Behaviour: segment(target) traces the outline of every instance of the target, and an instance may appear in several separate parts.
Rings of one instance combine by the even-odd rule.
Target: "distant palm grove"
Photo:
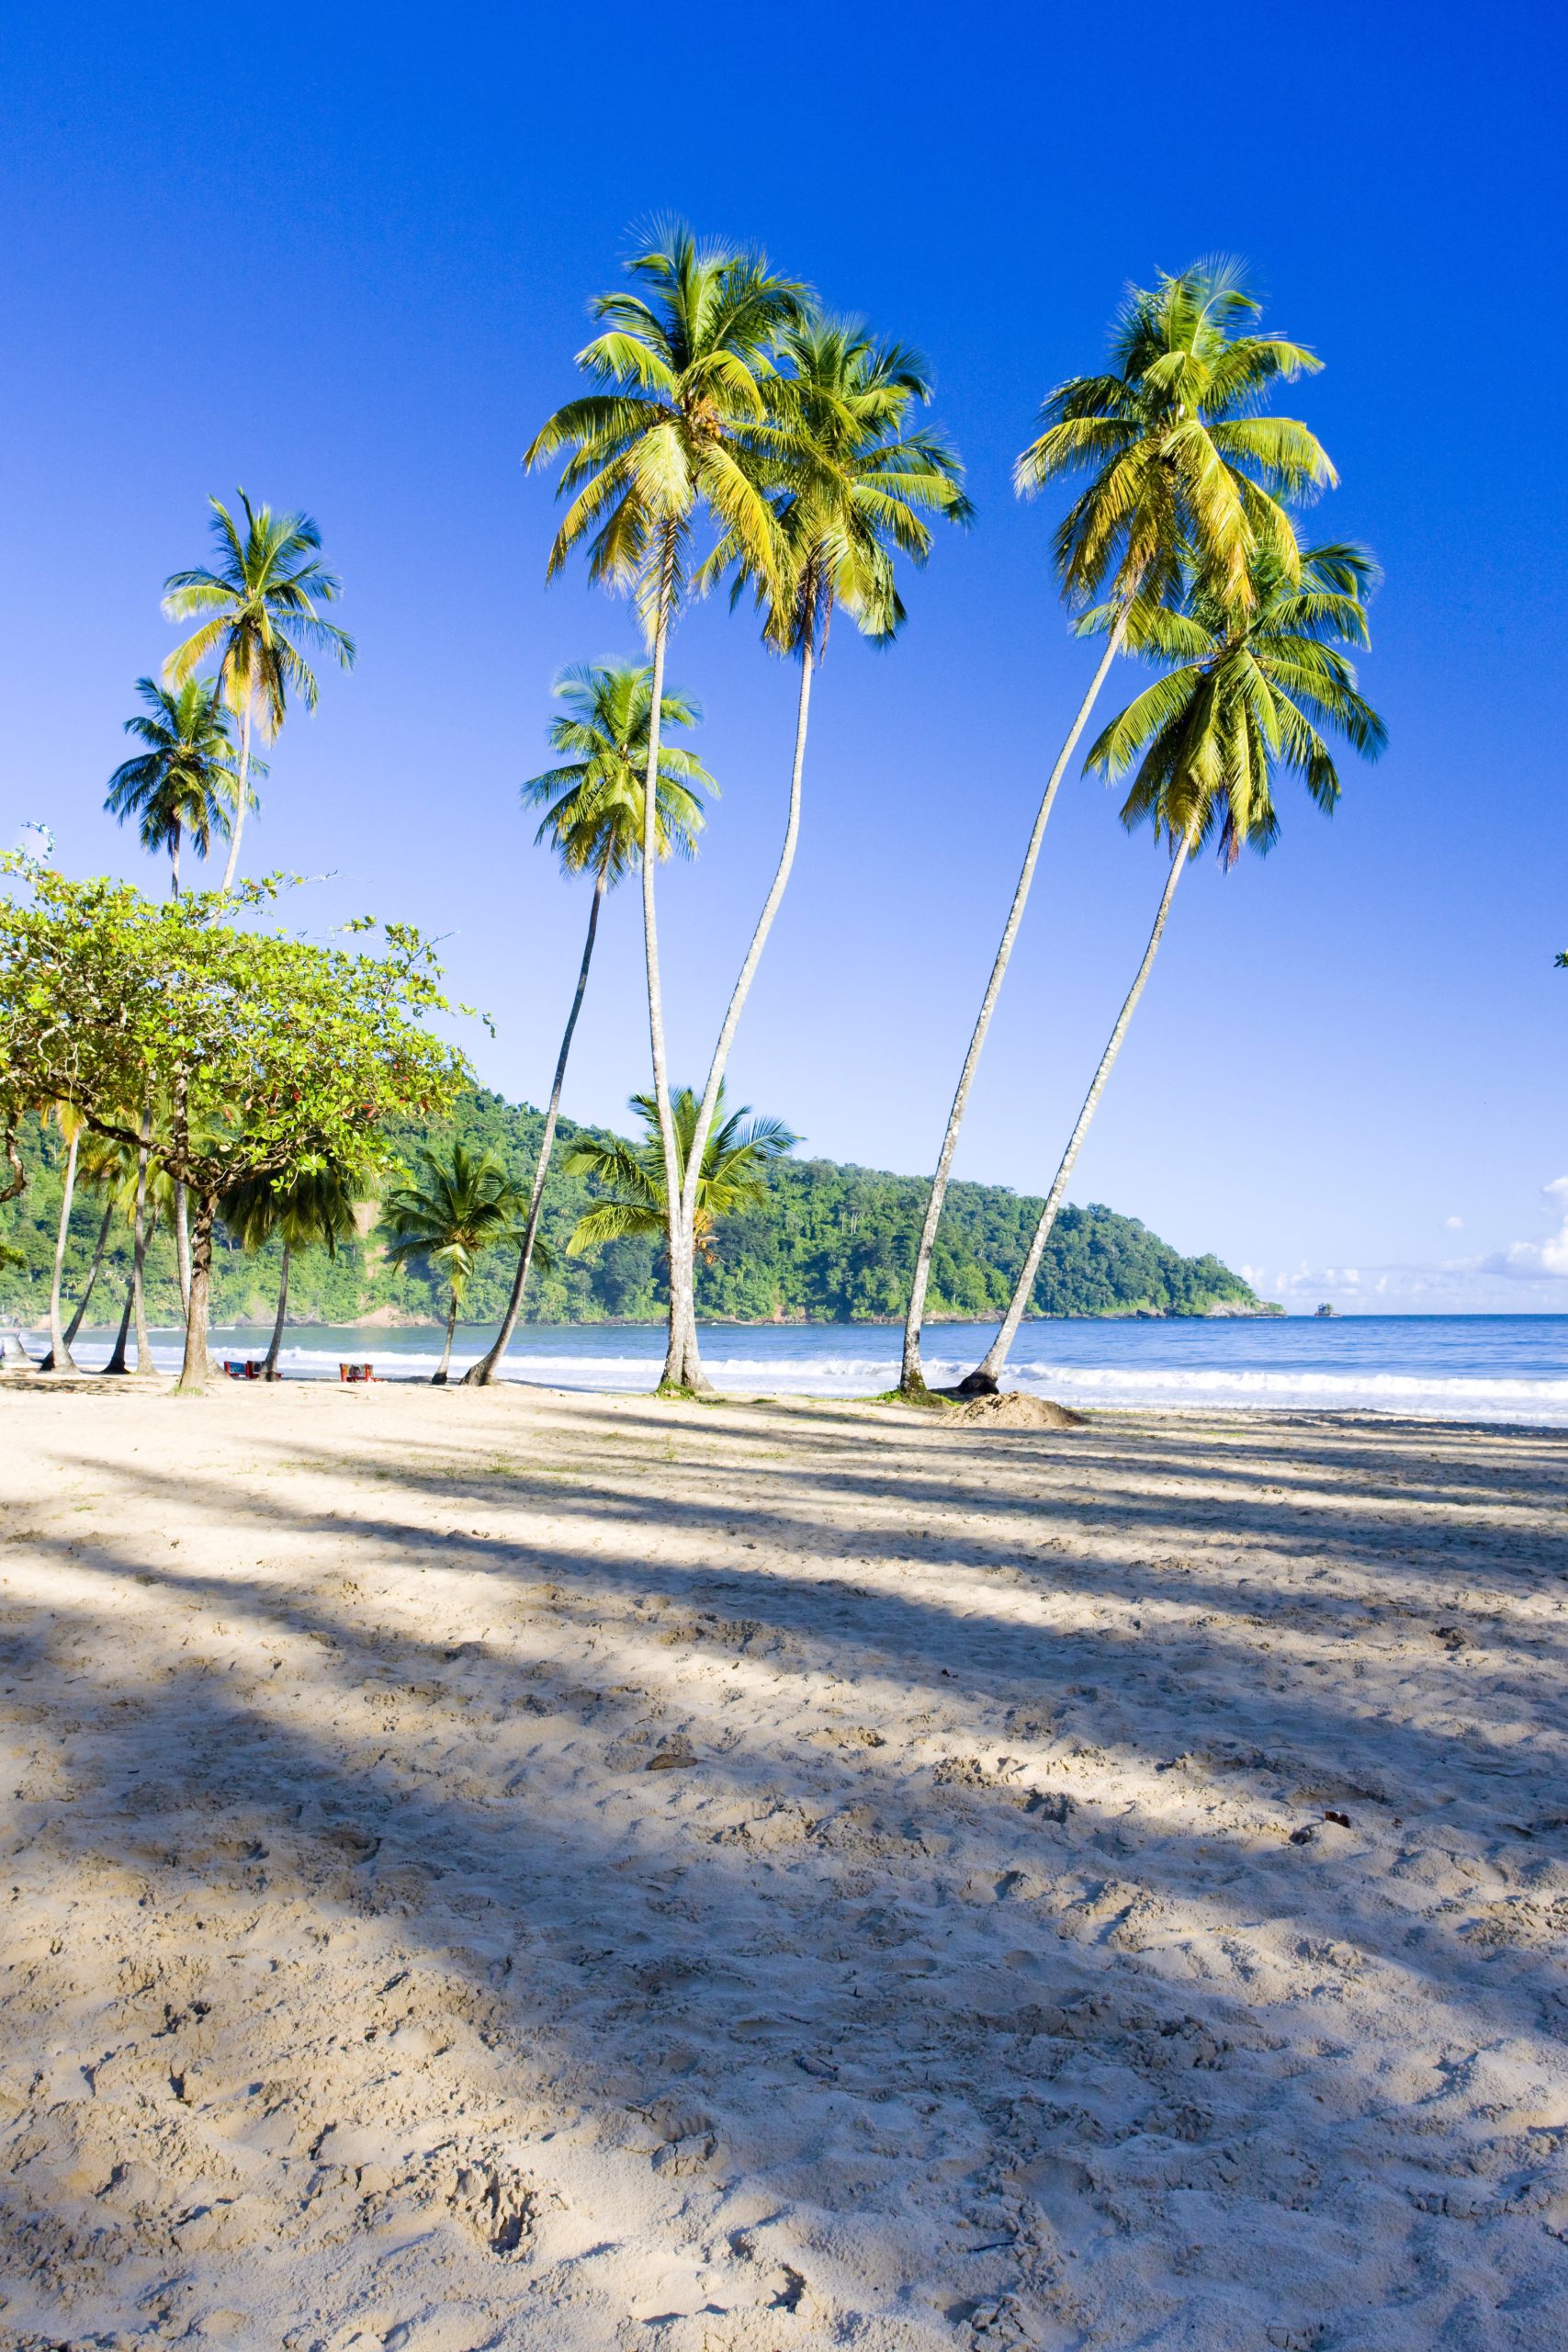
[[[1271,413],[1278,394],[1321,367],[1310,347],[1259,327],[1260,304],[1235,264],[1207,261],[1126,289],[1101,361],[1049,390],[1013,469],[1018,496],[1060,500],[1041,541],[1071,632],[1087,644],[1081,693],[1043,774],[1021,786],[1016,873],[940,1136],[927,1181],[792,1159],[791,1104],[727,1099],[730,1060],[808,820],[807,750],[815,675],[850,629],[886,648],[901,636],[909,576],[976,521],[959,454],[931,422],[932,373],[915,347],[837,314],[764,256],[661,225],[590,306],[591,338],[561,366],[564,399],[520,450],[527,472],[553,471],[559,518],[539,558],[547,579],[580,560],[642,636],[638,649],[562,670],[546,742],[555,763],[516,782],[536,836],[584,907],[580,962],[560,977],[558,1043],[544,1113],[507,1110],[426,1023],[448,1006],[430,944],[408,924],[388,923],[379,954],[264,927],[285,883],[241,876],[242,847],[288,712],[317,706],[316,663],[353,671],[356,641],[326,615],[344,592],[309,514],[209,500],[212,561],[164,579],[164,616],[188,631],[136,685],[135,752],[110,774],[106,806],[167,868],[171,897],[154,906],[128,884],[69,881],[29,849],[0,856],[17,889],[0,902],[0,1298],[49,1308],[50,1369],[72,1370],[72,1342],[100,1282],[120,1316],[111,1370],[152,1369],[149,1315],[184,1325],[184,1388],[205,1385],[209,1317],[270,1313],[264,1376],[276,1377],[286,1320],[387,1310],[441,1320],[445,1381],[460,1320],[499,1327],[466,1380],[491,1380],[520,1321],[662,1318],[665,1395],[706,1394],[699,1317],[902,1319],[901,1395],[930,1407],[920,1339],[931,1317],[995,1319],[998,1331],[961,1390],[995,1391],[1026,1314],[1258,1311],[1250,1290],[1214,1259],[1182,1260],[1134,1222],[1066,1201],[1080,1153],[1147,984],[1191,855],[1211,847],[1224,869],[1277,843],[1282,777],[1327,817],[1340,801],[1339,746],[1375,760],[1386,730],[1357,684],[1378,568],[1354,540],[1299,532],[1338,476],[1307,423]],[[1154,848],[1149,930],[1071,1126],[1037,1199],[953,1180],[955,1156],[1061,786],[1075,768],[1123,786],[1120,822]],[[722,794],[691,740],[703,707],[668,664],[691,602],[721,588],[797,677],[792,742],[776,744],[777,853],[703,1065],[671,1074],[658,873],[670,857],[698,858]],[[572,1045],[611,897],[627,883],[639,903],[649,1084],[630,1103],[642,1133],[619,1141],[567,1116]],[[1111,674],[1131,659],[1158,673],[1084,741]]]

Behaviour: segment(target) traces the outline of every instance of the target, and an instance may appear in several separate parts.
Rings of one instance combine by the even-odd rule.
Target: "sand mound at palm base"
[[[998,1428],[1064,1430],[1087,1426],[1086,1418],[1051,1400],[1015,1391],[968,1398],[947,1418],[953,1422]]]

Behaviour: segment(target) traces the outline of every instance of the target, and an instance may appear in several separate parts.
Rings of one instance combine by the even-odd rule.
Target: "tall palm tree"
[[[1127,294],[1113,337],[1111,370],[1060,384],[1043,405],[1041,432],[1016,463],[1015,486],[1023,496],[1071,474],[1089,476],[1054,535],[1053,556],[1063,598],[1080,609],[1109,590],[1113,611],[1102,654],[1045,786],[951,1106],[917,1250],[905,1330],[901,1387],[909,1396],[925,1392],[919,1339],[932,1253],[969,1094],[1020,927],[1055,797],[1111,667],[1132,629],[1177,593],[1186,568],[1242,608],[1250,595],[1249,566],[1264,549],[1289,578],[1299,560],[1287,503],[1303,501],[1337,478],[1316,438],[1300,423],[1258,413],[1271,389],[1321,365],[1305,346],[1248,330],[1261,307],[1231,263],[1209,262]]]
[[[145,747],[141,754],[121,763],[112,774],[105,807],[123,822],[135,816],[143,849],[170,856],[172,892],[179,895],[181,848],[186,836],[205,862],[214,835],[231,837],[238,773],[228,717],[220,703],[217,685],[188,676],[175,691],[144,676],[135,683],[146,709],[125,721],[123,728]],[[261,762],[252,759],[251,776],[266,773]],[[257,805],[252,789],[249,806]]]
[[[753,563],[734,533],[726,533],[702,570],[705,580],[735,566],[734,601],[750,587],[763,616],[765,641],[801,662],[786,826],[779,861],[721,1025],[686,1162],[681,1205],[681,1247],[689,1263],[694,1248],[695,1190],[739,1019],[791,873],[798,838],[812,677],[826,650],[832,615],[841,609],[874,643],[891,644],[907,616],[894,576],[897,554],[923,565],[931,546],[931,515],[966,524],[974,512],[963,490],[961,462],[937,434],[906,431],[910,408],[931,400],[929,371],[919,355],[902,345],[874,343],[862,325],[810,312],[784,328],[774,350],[782,372],[767,383],[769,417],[751,437],[767,459],[778,527],[778,562],[772,574]],[[680,1284],[687,1316],[676,1380],[685,1389],[706,1390],[695,1329],[694,1282]]]
[[[418,1154],[423,1174],[389,1195],[386,1204],[392,1229],[388,1257],[400,1265],[417,1256],[445,1269],[450,1284],[450,1301],[443,1354],[432,1385],[446,1383],[458,1310],[478,1260],[488,1248],[515,1236],[522,1198],[498,1159],[489,1150],[477,1157],[456,1142],[445,1162],[426,1148]]]
[[[641,855],[647,748],[652,703],[652,670],[645,664],[607,662],[576,665],[558,674],[552,690],[566,707],[550,724],[550,748],[576,756],[522,786],[524,802],[546,808],[535,842],[554,847],[566,876],[593,875],[586,938],[575,991],[562,1035],[512,1293],[495,1342],[465,1375],[466,1384],[490,1385],[515,1331],[533,1261],[568,1060],[587,983],[605,891],[635,868]],[[657,854],[693,856],[705,818],[696,792],[719,788],[691,751],[660,742],[655,828]],[[674,690],[661,696],[660,729],[695,725],[702,715],[696,702]]]
[[[637,1144],[583,1136],[573,1141],[562,1161],[566,1172],[589,1175],[612,1191],[581,1217],[567,1246],[570,1256],[619,1238],[668,1234],[666,1179],[656,1103],[650,1095],[637,1094],[630,1099],[644,1125],[644,1138]],[[725,1117],[721,1087],[717,1119],[707,1137],[695,1182],[693,1224],[696,1254],[712,1258],[712,1228],[718,1218],[765,1199],[767,1169],[800,1140],[778,1121],[750,1118],[748,1105]],[[682,1088],[671,1098],[681,1174],[693,1150],[699,1106],[692,1090]]]
[[[1255,560],[1249,604],[1238,610],[1223,581],[1196,584],[1181,610],[1153,615],[1146,625],[1145,650],[1180,664],[1140,695],[1099,737],[1085,764],[1110,778],[1138,766],[1121,814],[1129,830],[1147,821],[1170,850],[1169,866],[1148,942],[1057,1169],[998,1337],[964,1387],[994,1390],[1033,1291],[1039,1265],[1081,1147],[1154,963],[1180,876],[1190,853],[1217,833],[1220,859],[1229,868],[1245,844],[1266,853],[1279,834],[1272,786],[1276,768],[1299,773],[1315,806],[1331,815],[1341,795],[1338,775],[1320,728],[1340,735],[1362,756],[1374,760],[1387,741],[1383,721],[1358,692],[1354,664],[1341,648],[1368,644],[1366,605],[1377,575],[1366,551],[1349,545],[1324,545],[1286,564],[1270,551]],[[1086,616],[1087,628],[1114,626],[1111,608]]]
[[[275,514],[267,505],[254,507],[242,488],[238,494],[244,519],[243,534],[225,505],[212,497],[210,527],[219,550],[218,566],[175,572],[166,581],[164,611],[172,620],[201,616],[200,623],[164,662],[164,681],[178,688],[212,655],[219,657],[213,689],[241,718],[241,741],[229,854],[221,888],[233,888],[249,795],[254,726],[270,742],[283,724],[289,693],[297,693],[310,712],[317,707],[320,688],[307,654],[331,653],[346,671],[356,658],[354,639],[318,611],[341,594],[341,582],[320,560],[321,537],[317,525],[305,514]]]
[[[656,778],[667,634],[689,577],[694,522],[705,508],[764,578],[777,574],[777,531],[753,432],[764,420],[772,341],[801,309],[805,289],[771,274],[762,255],[699,245],[687,227],[674,224],[627,264],[635,288],[597,297],[592,310],[604,328],[578,356],[577,364],[601,389],[568,402],[539,429],[524,458],[528,468],[570,451],[558,487],[571,500],[551,548],[547,575],[557,571],[575,546],[588,541],[590,579],[635,594],[651,651],[653,677],[647,763],[641,878],[653,1091],[665,1168],[671,1283],[665,1385],[681,1385],[681,1346],[688,1317],[690,1277],[679,1248],[680,1184],[667,1074],[654,887]]]
[[[225,1197],[220,1209],[226,1231],[253,1255],[275,1237],[281,1241],[281,1261],[276,1317],[261,1374],[267,1382],[278,1381],[281,1341],[286,1320],[292,1254],[299,1249],[323,1244],[331,1256],[355,1233],[355,1207],[365,1187],[355,1172],[333,1162],[319,1169],[301,1170],[280,1191],[265,1179],[248,1181]]]

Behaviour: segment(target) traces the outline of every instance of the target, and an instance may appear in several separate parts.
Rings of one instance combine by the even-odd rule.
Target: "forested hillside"
[[[822,1160],[786,1159],[771,1173],[767,1206],[718,1223],[712,1262],[698,1268],[699,1310],[711,1318],[738,1320],[881,1321],[901,1317],[927,1181]],[[1041,1267],[1033,1311],[1048,1315],[1202,1314],[1213,1307],[1257,1310],[1254,1292],[1213,1255],[1185,1259],[1134,1220],[1094,1205],[1063,1210]],[[664,1306],[656,1248],[650,1240],[615,1241],[584,1261],[566,1257],[566,1239],[592,1193],[587,1182],[560,1175],[558,1147],[542,1227],[555,1262],[531,1287],[530,1321],[655,1320]],[[1041,1204],[994,1185],[953,1185],[936,1254],[929,1313],[932,1319],[1000,1315]],[[370,1212],[366,1236],[331,1258],[319,1249],[295,1258],[290,1288],[290,1320],[339,1323],[378,1312],[381,1320],[427,1320],[446,1309],[438,1275],[388,1266]],[[46,1315],[64,1153],[58,1131],[29,1122],[23,1141],[31,1181],[23,1198],[0,1210],[0,1238],[21,1254],[22,1265],[0,1272],[0,1312],[30,1324]],[[443,1136],[494,1149],[519,1178],[530,1178],[543,1122],[541,1114],[478,1090],[465,1097]],[[220,1322],[269,1318],[276,1292],[276,1245],[252,1258],[223,1239],[214,1261],[214,1318]],[[172,1323],[178,1316],[172,1239],[161,1225],[149,1253],[149,1311],[154,1322]],[[67,1261],[66,1298],[74,1298],[91,1256],[103,1203],[79,1192]],[[506,1251],[486,1260],[471,1287],[465,1319],[494,1321],[503,1304],[513,1268]],[[89,1320],[118,1320],[130,1259],[128,1232],[117,1229]],[[400,1139],[408,1157],[423,1138],[412,1129]],[[562,1141],[581,1131],[563,1120]]]

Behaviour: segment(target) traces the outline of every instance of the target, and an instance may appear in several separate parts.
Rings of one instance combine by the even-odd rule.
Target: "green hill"
[[[713,1262],[698,1271],[699,1312],[718,1320],[887,1321],[901,1318],[928,1181],[818,1159],[788,1159],[773,1170],[765,1207],[718,1224]],[[1063,1210],[1042,1265],[1032,1311],[1056,1316],[1194,1315],[1214,1308],[1262,1312],[1251,1288],[1213,1255],[1184,1259],[1137,1221],[1093,1204]],[[644,1239],[608,1244],[591,1260],[567,1259],[564,1245],[592,1191],[559,1173],[558,1156],[547,1190],[543,1229],[557,1262],[532,1285],[529,1320],[563,1323],[658,1320],[664,1306],[655,1244]],[[934,1261],[929,1314],[932,1319],[995,1317],[1003,1310],[1041,1204],[996,1185],[953,1184]],[[431,1320],[445,1310],[442,1286],[421,1268],[389,1268],[373,1223],[365,1238],[331,1259],[318,1250],[296,1259],[290,1283],[291,1321],[347,1323],[380,1309],[383,1319]],[[31,1324],[46,1313],[64,1154],[58,1131],[29,1121],[23,1143],[31,1182],[21,1199],[0,1210],[0,1237],[22,1253],[22,1267],[0,1272],[0,1313]],[[492,1148],[519,1177],[530,1176],[544,1120],[538,1112],[477,1090],[461,1101],[451,1129],[468,1143]],[[276,1250],[251,1258],[225,1244],[215,1254],[214,1321],[270,1319],[276,1288]],[[154,1322],[178,1318],[172,1238],[160,1229],[149,1252],[149,1309]],[[502,1251],[485,1261],[470,1291],[465,1319],[495,1320],[503,1305],[513,1269]],[[67,1296],[74,1296],[90,1256],[102,1209],[91,1196],[78,1195],[67,1260]],[[118,1318],[130,1251],[117,1236],[90,1320]],[[399,1138],[406,1154],[422,1139],[413,1128]],[[563,1120],[562,1140],[581,1130]]]

